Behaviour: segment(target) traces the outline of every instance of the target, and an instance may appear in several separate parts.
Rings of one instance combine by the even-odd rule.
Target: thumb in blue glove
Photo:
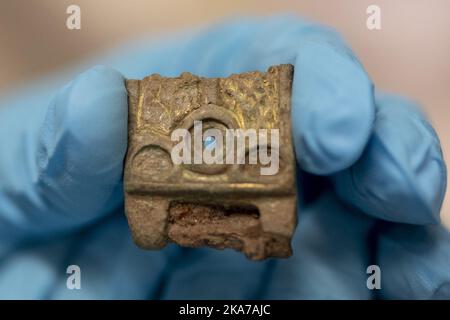
[[[81,74],[71,82],[59,90],[48,105],[36,103],[32,97],[25,101],[4,101],[0,110],[0,118],[2,122],[0,129],[0,189],[0,236],[4,242],[12,238],[22,237],[43,236],[59,231],[67,231],[100,218],[122,203],[122,188],[121,184],[123,161],[126,150],[127,128],[127,96],[122,75],[116,71],[100,66]]]

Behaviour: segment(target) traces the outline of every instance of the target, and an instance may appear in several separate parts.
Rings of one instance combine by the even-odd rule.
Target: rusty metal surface
[[[267,72],[250,72],[232,75],[227,78],[203,78],[187,73],[175,78],[166,78],[156,74],[147,77],[142,80],[126,80],[129,97],[129,132],[124,181],[125,187],[125,210],[134,240],[140,247],[148,249],[160,249],[170,241],[186,246],[208,246],[218,248],[231,248],[243,251],[249,258],[257,260],[269,257],[287,257],[291,255],[290,241],[296,224],[296,204],[295,161],[291,137],[290,102],[293,68],[290,64],[271,67]],[[274,175],[259,175],[258,164],[174,164],[171,158],[171,151],[176,142],[171,140],[172,131],[179,128],[191,130],[195,120],[202,120],[205,128],[232,129],[279,129],[279,171]]]

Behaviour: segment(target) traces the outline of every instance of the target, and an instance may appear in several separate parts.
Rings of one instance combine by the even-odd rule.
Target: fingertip
[[[333,177],[337,192],[342,199],[353,204],[368,214],[389,221],[414,224],[438,224],[440,220],[440,211],[446,188],[446,169],[438,139],[434,131],[418,111],[418,107],[406,100],[395,97],[383,96],[382,100],[377,98],[377,117],[373,135],[362,157],[353,167],[338,174]]]
[[[349,50],[326,43],[320,43],[313,41],[308,41],[300,46],[295,66],[292,116],[293,126],[293,137],[296,148],[297,159],[304,170],[316,174],[324,175],[334,173],[350,166],[359,158],[370,136],[374,119],[373,84],[359,63]]]
[[[103,66],[97,66],[81,74],[58,92],[50,104],[40,130],[36,153],[36,167],[34,171],[34,189],[45,198],[50,208],[47,214],[55,217],[54,228],[65,226],[75,226],[98,218],[109,212],[122,201],[121,184],[123,165],[127,144],[127,94],[122,74]]]
[[[126,150],[127,140],[127,94],[124,77],[116,70],[103,66],[96,66],[79,75],[66,89],[59,103],[64,104],[66,112],[65,119],[66,130],[71,134],[74,150],[84,157],[90,157],[92,169],[97,170],[109,164],[123,161]]]

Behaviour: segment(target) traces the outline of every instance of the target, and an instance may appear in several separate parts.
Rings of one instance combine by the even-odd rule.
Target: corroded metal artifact
[[[257,260],[269,257],[287,257],[291,255],[290,241],[296,225],[296,203],[295,162],[291,134],[290,104],[293,69],[291,65],[271,66],[267,72],[250,72],[232,75],[227,78],[204,78],[185,73],[175,78],[167,78],[154,74],[141,80],[127,80],[126,84],[129,96],[129,125],[128,148],[125,166],[125,210],[134,240],[141,247],[149,249],[160,249],[170,241],[189,247],[208,246],[218,248],[232,248],[243,251],[249,258]],[[210,164],[201,163],[189,164],[175,164],[170,154],[177,142],[171,139],[173,131],[181,128],[192,132],[196,121],[202,121],[203,131],[213,128],[223,131],[230,129],[279,129],[279,169],[275,175],[260,175],[262,164],[236,163]]]

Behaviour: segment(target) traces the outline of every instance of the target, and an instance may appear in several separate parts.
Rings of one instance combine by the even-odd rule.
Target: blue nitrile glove
[[[109,66],[89,69],[60,89],[56,89],[66,76],[55,78],[16,92],[2,99],[0,110],[0,298],[338,298],[425,298],[450,297],[450,234],[437,224],[446,186],[446,171],[437,136],[415,105],[403,99],[374,93],[373,84],[352,52],[333,31],[293,17],[281,16],[268,19],[249,19],[225,23],[195,34],[149,45],[148,41],[123,47],[113,55],[89,61]],[[291,63],[295,65],[292,120],[295,147],[299,169],[301,196],[299,223],[293,242],[294,256],[288,259],[253,262],[233,250],[187,249],[172,245],[161,251],[142,251],[133,244],[123,211],[122,174],[127,138],[127,100],[123,77],[139,79],[153,72],[175,77],[185,70],[203,76],[216,77],[252,70],[266,70],[269,65]],[[77,264],[81,269],[81,290],[66,289],[66,267]],[[367,289],[367,266],[377,263],[381,269],[381,291]]]

